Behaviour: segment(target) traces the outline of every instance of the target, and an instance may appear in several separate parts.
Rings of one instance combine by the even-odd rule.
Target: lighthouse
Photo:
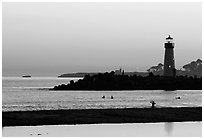
[[[171,77],[175,77],[176,75],[175,63],[174,56],[174,46],[175,44],[173,42],[173,38],[169,35],[166,39],[166,43],[164,45],[165,49],[164,64],[164,71],[163,75],[166,76]]]

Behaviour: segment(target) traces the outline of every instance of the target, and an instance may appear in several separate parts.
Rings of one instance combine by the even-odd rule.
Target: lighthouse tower
[[[166,39],[166,43],[164,45],[165,49],[164,64],[164,76],[173,77],[175,77],[176,73],[175,65],[174,56],[174,52],[173,48],[174,48],[173,38],[169,35]]]

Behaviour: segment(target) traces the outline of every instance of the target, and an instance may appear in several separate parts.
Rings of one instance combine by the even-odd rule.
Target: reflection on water
[[[164,122],[165,131],[166,129],[167,136],[171,136],[171,134],[173,130],[173,125],[174,127],[173,122],[166,122],[165,124]]]
[[[41,137],[45,136],[46,137],[80,137],[163,137],[167,136],[176,137],[201,137],[202,135],[202,122],[178,122],[170,123],[172,122],[168,123],[145,123],[123,124],[110,124],[76,125],[63,125],[57,126],[58,125],[45,126],[33,126],[11,127],[4,127],[2,132],[4,137],[10,137],[12,136],[17,137],[21,136],[28,137],[35,137],[33,136]]]

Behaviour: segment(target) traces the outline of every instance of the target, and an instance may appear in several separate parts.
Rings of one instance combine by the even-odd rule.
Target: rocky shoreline
[[[171,77],[158,76],[152,75],[154,74],[150,72],[149,74],[150,75],[145,77],[133,75],[134,76],[123,75],[125,74],[119,75],[115,74],[115,72],[113,71],[109,73],[108,72],[104,73],[100,73],[92,76],[88,75],[85,75],[83,79],[79,79],[79,80],[75,82],[72,80],[67,84],[63,84],[55,86],[49,90],[202,90],[202,78],[192,77],[181,76]]]

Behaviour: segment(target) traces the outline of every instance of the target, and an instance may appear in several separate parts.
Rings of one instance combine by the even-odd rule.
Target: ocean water
[[[67,84],[71,79],[76,81],[81,78],[68,78],[46,77],[34,77],[30,78],[12,77],[2,77],[2,111],[19,111],[46,110],[69,109],[86,109],[95,108],[99,109],[110,108],[134,108],[151,107],[150,101],[153,100],[156,102],[156,107],[193,107],[202,106],[202,90],[183,90],[175,91],[153,90],[143,90],[109,91],[49,91],[48,89],[60,84]],[[114,96],[113,100],[109,96]],[[101,98],[105,95],[105,99]],[[180,97],[180,100],[175,98]]]

